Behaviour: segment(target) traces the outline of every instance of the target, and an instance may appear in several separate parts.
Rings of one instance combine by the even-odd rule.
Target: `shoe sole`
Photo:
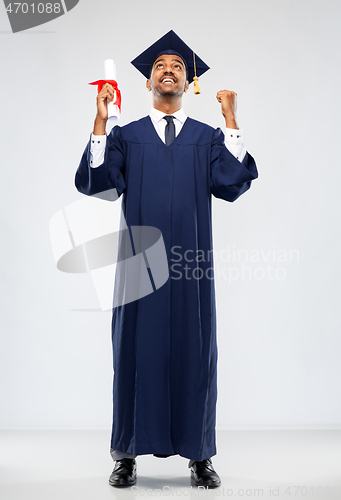
[[[116,483],[109,480],[110,481],[108,481],[111,486],[116,487],[122,488],[131,486],[135,484],[136,482],[136,480],[128,483]]]

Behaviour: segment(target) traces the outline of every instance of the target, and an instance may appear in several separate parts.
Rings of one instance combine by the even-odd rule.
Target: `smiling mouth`
[[[174,84],[175,82],[176,81],[172,78],[166,77],[162,79],[161,82],[162,83],[170,83]]]

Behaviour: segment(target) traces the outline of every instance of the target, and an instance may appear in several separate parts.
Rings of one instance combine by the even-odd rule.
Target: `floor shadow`
[[[166,487],[175,488],[182,488],[190,486],[190,476],[186,477],[176,477],[172,476],[168,477],[163,476],[161,477],[156,477],[144,476],[138,475],[136,485],[138,488],[149,489],[162,489]]]

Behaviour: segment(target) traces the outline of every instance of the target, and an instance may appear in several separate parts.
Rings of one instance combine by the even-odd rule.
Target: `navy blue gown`
[[[132,302],[113,308],[112,333],[114,378],[113,387],[113,416],[111,448],[136,455],[149,454],[168,456],[176,454],[199,462],[216,454],[215,430],[217,390],[217,354],[215,297],[212,251],[211,195],[232,202],[250,188],[251,183],[258,175],[254,159],[248,152],[241,164],[226,148],[222,131],[190,118],[186,120],[180,132],[171,145],[167,147],[159,137],[149,116],[126,125],[114,127],[107,139],[104,163],[95,169],[89,167],[90,140],[86,147],[75,177],[76,188],[89,196],[115,187],[122,200],[122,209],[128,226],[151,226],[159,229],[162,234],[169,264],[169,279],[152,293]],[[188,250],[186,261],[174,253],[172,248],[182,255]],[[186,276],[183,270],[184,264],[188,266]]]

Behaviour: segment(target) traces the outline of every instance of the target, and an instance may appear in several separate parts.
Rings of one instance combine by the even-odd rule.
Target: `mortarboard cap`
[[[198,57],[188,45],[172,30],[171,30],[158,40],[138,56],[131,62],[147,79],[150,75],[150,70],[155,60],[162,54],[175,54],[181,57],[185,63],[188,73],[188,79],[190,84],[194,79],[195,93],[201,93],[198,84],[198,77],[205,73],[209,68],[202,59]]]

